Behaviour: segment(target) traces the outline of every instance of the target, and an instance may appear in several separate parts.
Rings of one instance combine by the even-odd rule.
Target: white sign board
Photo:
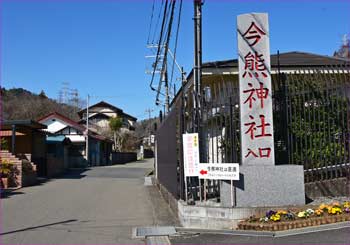
[[[271,73],[270,63],[269,36],[268,15],[265,13],[251,13],[249,14],[238,15],[237,19],[239,71],[240,105],[241,135],[241,147],[242,165],[274,165],[274,150],[273,127],[272,100]]]
[[[192,176],[198,176],[198,165],[200,160],[199,159],[199,146],[198,133],[193,133],[189,134],[183,134],[183,140],[184,170],[185,177]]]
[[[198,173],[198,177],[201,179],[205,179],[224,180],[239,180],[239,164],[237,163],[200,163],[199,166]]]

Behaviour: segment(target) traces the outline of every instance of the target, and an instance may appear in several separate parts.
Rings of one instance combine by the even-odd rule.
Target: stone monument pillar
[[[251,13],[237,16],[238,57],[239,69],[240,104],[241,136],[241,156],[240,177],[240,181],[234,181],[235,191],[234,198],[236,207],[260,207],[290,205],[300,205],[305,204],[304,177],[303,166],[295,165],[275,165],[274,150],[271,73],[269,42],[269,36],[268,15],[265,13]],[[221,202],[223,206],[230,206],[230,183],[223,182],[221,186]]]

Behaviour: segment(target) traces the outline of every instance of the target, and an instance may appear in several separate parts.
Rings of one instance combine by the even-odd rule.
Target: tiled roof
[[[84,131],[85,129],[85,127],[81,125],[69,118],[57,112],[53,112],[39,119],[38,118],[38,122],[44,122],[46,120],[53,118],[57,118],[65,122],[72,127],[73,127],[81,131]]]
[[[134,117],[124,112],[123,111],[123,110],[104,101],[101,101],[93,105],[89,106],[89,114],[92,113],[105,113],[107,112],[102,112],[94,110],[93,108],[96,107],[108,108],[117,113],[119,113],[132,120],[137,121],[137,118]],[[79,115],[82,119],[83,114],[86,113],[86,107],[78,112]]]
[[[326,66],[330,66],[343,65],[350,66],[350,60],[342,58],[320,55],[310,53],[293,51],[294,52],[280,53],[279,58],[280,62],[280,66],[285,67],[305,67]],[[204,68],[211,68],[213,67],[218,68],[223,67],[221,68],[228,67],[238,67],[237,59],[228,60],[209,62],[203,63],[202,66]],[[271,56],[271,67],[277,67],[278,63],[278,57],[276,53]]]

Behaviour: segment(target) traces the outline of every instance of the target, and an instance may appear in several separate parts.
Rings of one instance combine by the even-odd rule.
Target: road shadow
[[[81,179],[87,176],[88,175],[84,174],[86,172],[92,169],[90,168],[76,168],[72,169],[69,169],[64,173],[60,175],[55,177],[55,179]]]
[[[12,191],[6,190],[1,190],[0,197],[2,199],[10,198],[11,196],[25,194],[24,192],[16,190],[10,190]]]
[[[51,223],[37,226],[33,226],[25,228],[15,230],[6,232],[0,233],[0,236],[8,235],[11,234],[26,231],[34,230],[40,228],[52,226],[56,225],[69,223],[78,221],[75,219],[69,219],[71,220],[66,220],[58,222]]]

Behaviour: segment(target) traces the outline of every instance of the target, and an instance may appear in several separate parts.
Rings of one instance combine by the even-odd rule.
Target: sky
[[[1,68],[0,78],[1,86],[7,89],[20,87],[38,94],[42,89],[50,98],[57,99],[63,82],[69,83],[69,87],[78,90],[81,97],[86,98],[89,93],[91,104],[103,100],[123,109],[127,113],[136,117],[140,120],[148,117],[147,109],[153,109],[152,116],[157,116],[161,107],[155,106],[155,94],[149,87],[151,76],[144,71],[149,68],[150,60],[145,58],[151,51],[146,48],[149,31],[153,0],[147,0],[86,0],[35,0],[2,0],[0,4],[1,22],[0,26],[1,42],[0,54]],[[205,0],[203,7],[203,62],[232,59],[237,59],[236,15],[252,12],[267,12],[269,16],[271,53],[294,51],[301,51],[330,56],[340,47],[343,34],[350,34],[350,1],[331,0],[313,1],[266,1]],[[189,73],[193,66],[193,0],[184,0],[182,12],[176,61]],[[158,15],[161,0],[156,0],[154,16]],[[175,77],[180,75],[175,72]],[[154,21],[151,27],[155,26]]]

